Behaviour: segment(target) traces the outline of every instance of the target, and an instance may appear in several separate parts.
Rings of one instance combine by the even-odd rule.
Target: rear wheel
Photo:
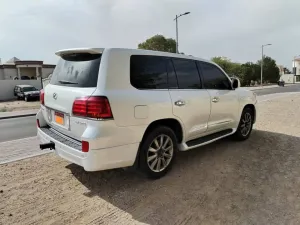
[[[141,171],[145,174],[150,178],[156,179],[161,177],[165,175],[171,168],[176,155],[177,149],[177,140],[173,130],[168,127],[160,126],[150,131],[144,139],[140,146],[139,164]]]
[[[250,108],[245,108],[242,113],[238,128],[237,129],[236,133],[233,136],[236,140],[241,141],[247,140],[249,137],[252,131],[254,119],[254,113],[252,109]]]

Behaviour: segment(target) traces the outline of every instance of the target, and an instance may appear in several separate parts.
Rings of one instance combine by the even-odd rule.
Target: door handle
[[[174,103],[176,106],[184,106],[185,105],[185,101],[181,100],[179,100]]]
[[[219,99],[218,97],[213,97],[212,102],[216,103],[220,100]]]

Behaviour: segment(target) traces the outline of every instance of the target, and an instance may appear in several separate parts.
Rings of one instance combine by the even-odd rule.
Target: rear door
[[[64,54],[60,59],[54,71],[49,84],[45,88],[45,100],[46,112],[44,112],[45,119],[50,126],[69,136],[79,140],[85,129],[84,123],[80,123],[72,117],[72,107],[75,99],[81,97],[90,97],[96,89],[101,58],[101,54],[94,54],[81,52],[79,53],[72,53]]]
[[[198,62],[199,68],[201,68],[201,74],[203,81],[203,85],[205,89],[209,92],[211,99],[211,113],[208,124],[208,132],[211,132],[223,130],[230,128],[234,128],[235,124],[239,119],[239,98],[237,93],[232,87],[231,82],[224,72],[215,65],[210,63],[202,62]]]
[[[208,93],[205,89],[202,89],[200,78],[196,64],[194,60],[175,58],[169,60],[167,67],[168,67],[168,74],[169,92],[171,96],[173,107],[173,114],[179,118],[183,123],[185,127],[186,133],[186,141],[199,137],[205,134],[207,129],[207,125],[210,114],[210,97]]]

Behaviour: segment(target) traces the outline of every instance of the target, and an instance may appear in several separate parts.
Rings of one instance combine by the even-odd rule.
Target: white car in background
[[[60,59],[54,71],[50,82],[41,93],[41,108],[37,114],[38,136],[41,142],[40,149],[53,149],[57,155],[71,162],[81,166],[87,171],[95,171],[116,168],[134,166],[152,178],[158,178],[166,174],[173,164],[177,151],[185,151],[202,146],[231,135],[237,140],[245,140],[249,138],[256,116],[256,97],[252,92],[238,88],[239,84],[238,80],[229,78],[221,68],[212,62],[186,55],[154,51],[108,48],[64,49],[56,53]]]

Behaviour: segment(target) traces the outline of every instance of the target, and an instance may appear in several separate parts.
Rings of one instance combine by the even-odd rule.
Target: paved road
[[[8,141],[23,138],[36,136],[36,123],[34,115],[33,117],[26,117],[22,118],[10,119],[1,120],[0,125],[0,142]],[[290,92],[300,92],[300,85],[296,85],[288,86],[284,87],[268,88],[260,90],[255,90],[255,93],[260,96],[261,95],[265,95],[277,93]]]
[[[294,85],[282,87],[268,88],[256,90],[253,91],[258,95],[265,95],[277,93],[295,92],[300,92],[300,84],[296,84]]]
[[[35,116],[31,116],[33,117],[24,117],[12,119],[6,119],[0,120],[0,142],[8,141],[18,139],[29,137],[36,136],[37,131],[36,130],[36,121]]]

